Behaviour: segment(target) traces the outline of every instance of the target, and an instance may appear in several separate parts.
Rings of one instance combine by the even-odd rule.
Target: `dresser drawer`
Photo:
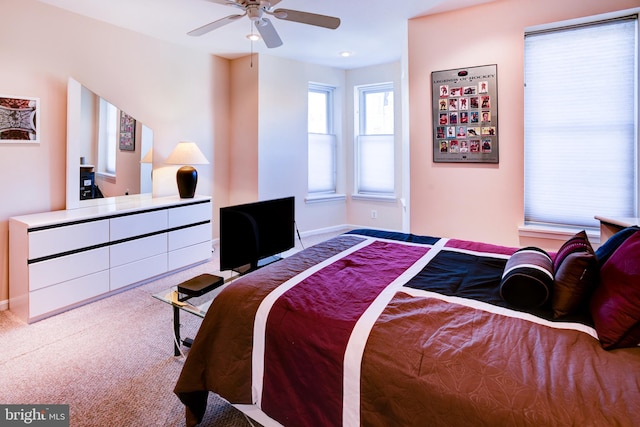
[[[105,270],[100,272],[85,276],[59,284],[60,285],[51,286],[31,292],[29,296],[29,311],[28,316],[31,319],[56,311],[60,311],[66,307],[76,304],[103,294],[109,291],[109,271]]]
[[[109,241],[109,220],[101,220],[61,226],[40,230],[28,232],[29,259],[33,259],[62,253],[105,243]]]
[[[29,264],[29,280],[30,286],[29,290],[32,291],[50,286],[59,283],[95,273],[100,271],[109,269],[109,249],[105,247],[86,251]]]
[[[205,242],[179,249],[168,253],[168,266],[169,270],[172,270],[188,266],[189,265],[208,260],[211,256],[211,242]]]
[[[212,209],[210,201],[205,203],[200,203],[186,206],[174,207],[168,209],[169,219],[169,228],[173,228],[210,220],[212,215]]]
[[[110,238],[111,242],[160,231],[167,229],[167,209],[148,212],[137,214],[127,215],[110,219]]]
[[[168,250],[171,251],[203,242],[210,241],[212,236],[212,226],[210,222],[208,223],[172,231],[168,233]]]
[[[112,291],[150,278],[167,272],[167,255],[166,252],[162,254],[112,268],[110,271],[110,290]]]
[[[166,253],[167,249],[167,233],[163,233],[143,238],[128,241],[113,245],[109,247],[110,255],[110,267],[114,267],[126,264],[146,258]]]

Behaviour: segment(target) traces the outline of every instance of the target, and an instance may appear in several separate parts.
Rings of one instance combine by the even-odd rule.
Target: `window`
[[[356,193],[360,195],[381,196],[393,196],[395,191],[394,174],[394,146],[394,96],[393,87],[391,83],[371,86],[358,87],[359,129],[356,139],[356,171],[357,175],[356,184]]]
[[[310,83],[308,91],[308,194],[315,195],[336,193],[336,138],[333,132],[333,88]]]
[[[573,226],[583,228],[598,227],[594,215],[625,217],[636,217],[638,212],[637,143],[637,55],[636,38],[637,16],[528,33],[525,38],[525,223]]]
[[[118,132],[118,110],[114,105],[100,98],[99,115],[98,148],[99,152],[98,159],[98,172],[109,175],[116,175],[116,152]]]

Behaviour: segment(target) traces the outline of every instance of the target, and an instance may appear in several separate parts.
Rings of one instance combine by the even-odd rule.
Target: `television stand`
[[[258,268],[260,268],[270,264],[274,263],[283,259],[281,256],[271,256],[262,259],[258,261]]]
[[[270,256],[260,260],[255,264],[248,264],[231,270],[241,275],[243,275],[248,273],[259,269],[270,264],[274,263],[283,259],[281,256]]]

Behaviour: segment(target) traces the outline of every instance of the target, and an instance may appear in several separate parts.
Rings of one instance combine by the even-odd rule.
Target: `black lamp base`
[[[176,177],[180,198],[193,198],[194,196],[197,184],[197,173],[196,169],[191,166],[182,166],[177,172]]]

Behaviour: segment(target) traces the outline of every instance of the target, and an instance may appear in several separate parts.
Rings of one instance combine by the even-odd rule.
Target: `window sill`
[[[519,237],[525,237],[536,238],[554,240],[565,241],[572,237],[577,233],[583,230],[586,231],[589,239],[592,244],[600,244],[600,234],[598,229],[581,227],[561,226],[551,226],[539,225],[524,225],[518,227]]]
[[[397,201],[397,197],[394,195],[386,195],[364,194],[352,194],[351,197],[354,201],[355,200],[380,201],[385,202],[395,203]]]
[[[337,201],[342,201],[346,200],[346,196],[343,194],[324,194],[320,195],[308,195],[305,199],[305,203],[309,204],[314,203],[330,202]]]
[[[103,179],[104,181],[112,183],[116,183],[116,176],[117,175],[108,173],[102,172],[97,172],[96,175],[96,177]]]

